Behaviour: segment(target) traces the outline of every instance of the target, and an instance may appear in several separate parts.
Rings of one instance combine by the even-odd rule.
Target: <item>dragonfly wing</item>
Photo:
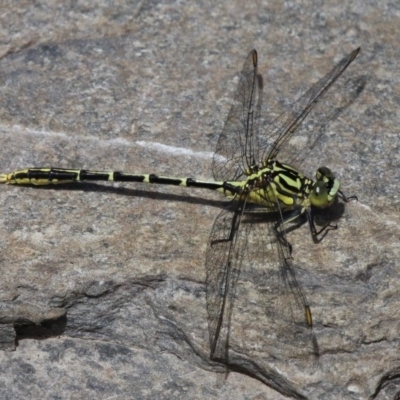
[[[217,216],[212,229],[208,246],[206,260],[207,282],[207,305],[211,358],[226,361],[228,360],[228,350],[230,326],[230,320],[235,292],[236,283],[239,277],[242,260],[243,255],[246,249],[246,235],[241,234],[240,222],[243,215],[243,203],[230,203],[230,205]]]
[[[266,327],[267,334],[261,339],[259,346],[269,346],[268,352],[276,352],[278,348],[283,352],[304,352],[308,354],[318,354],[318,346],[312,328],[312,319],[310,307],[306,297],[296,276],[296,269],[291,258],[291,247],[286,238],[285,226],[281,224],[279,238],[275,227],[277,219],[282,220],[282,215],[278,212],[271,212],[261,208],[252,210],[248,209],[241,222],[241,231],[246,233],[248,245],[242,261],[246,268],[246,274],[254,279],[259,294],[256,302],[258,306],[253,312],[257,325]],[[252,294],[253,302],[256,295]],[[282,343],[281,347],[278,343]]]
[[[233,103],[219,138],[213,160],[212,169],[215,180],[219,181],[232,180],[236,180],[243,175],[245,170],[258,161],[258,127],[259,115],[261,110],[263,85],[262,78],[257,71],[257,54],[256,50],[252,50],[249,54],[240,73],[238,86],[235,93]]]
[[[322,97],[346,69],[355,58],[361,49],[357,48],[347,55],[327,74],[316,83],[304,94],[296,101],[277,117],[271,121],[265,120],[264,133],[260,140],[260,155],[262,160],[276,158],[281,149],[297,130],[304,120]]]

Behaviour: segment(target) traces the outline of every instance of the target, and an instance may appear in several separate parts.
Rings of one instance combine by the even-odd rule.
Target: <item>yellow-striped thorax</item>
[[[234,187],[242,187],[241,196],[246,195],[249,202],[272,209],[291,209],[300,207],[305,209],[314,206],[320,208],[325,208],[333,203],[339,191],[340,185],[339,180],[335,177],[330,169],[326,167],[320,167],[316,173],[316,180],[314,181],[306,177],[295,168],[287,164],[283,164],[276,160],[266,160],[260,168],[256,166],[245,172],[248,176],[245,181],[227,182]],[[235,198],[238,194],[232,194],[227,197]]]

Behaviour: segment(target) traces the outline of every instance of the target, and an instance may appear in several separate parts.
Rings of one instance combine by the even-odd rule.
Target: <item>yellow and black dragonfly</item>
[[[204,180],[148,174],[49,167],[29,168],[0,175],[0,183],[20,185],[47,185],[86,181],[104,181],[137,182],[183,186],[216,190],[231,200],[215,220],[209,239],[206,258],[207,283],[207,305],[211,359],[227,361],[230,317],[236,286],[242,267],[251,262],[251,247],[268,258],[271,251],[271,240],[275,240],[278,257],[275,273],[280,277],[282,296],[290,312],[294,324],[303,325],[308,331],[311,338],[315,341],[311,309],[306,297],[297,280],[291,257],[292,250],[287,238],[287,225],[302,218],[308,221],[312,236],[316,239],[324,230],[337,227],[328,223],[319,232],[314,223],[314,208],[327,208],[338,198],[345,202],[356,197],[346,197],[340,189],[339,181],[327,167],[318,167],[315,180],[308,178],[295,168],[278,160],[279,153],[317,103],[356,57],[360,49],[357,48],[341,60],[335,67],[281,114],[268,123],[261,123],[263,80],[257,69],[258,57],[256,50],[252,50],[247,57],[240,75],[232,106],[218,141],[212,165],[214,180]],[[272,212],[275,220],[270,218]]]

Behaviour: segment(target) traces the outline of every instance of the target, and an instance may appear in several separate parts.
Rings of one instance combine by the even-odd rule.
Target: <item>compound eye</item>
[[[310,201],[313,206],[323,208],[323,207],[327,207],[331,202],[329,199],[328,192],[326,184],[322,181],[318,180],[319,181],[316,181],[310,195]]]
[[[316,171],[316,176],[317,182],[323,183],[325,184],[328,198],[327,200],[329,206],[334,200],[340,188],[340,184],[339,180],[335,177],[333,173],[329,168],[325,167],[321,167]]]
[[[319,167],[316,173],[316,177],[317,181],[323,181],[327,182],[327,181],[335,179],[335,177],[333,173],[329,168],[322,166],[323,167]]]

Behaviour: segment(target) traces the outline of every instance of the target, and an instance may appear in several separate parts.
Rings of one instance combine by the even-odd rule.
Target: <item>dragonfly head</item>
[[[334,175],[330,169],[326,167],[320,167],[316,173],[316,180],[313,187],[309,197],[311,204],[316,207],[323,208],[331,205],[334,201],[338,192],[340,187],[340,183],[338,179]]]

